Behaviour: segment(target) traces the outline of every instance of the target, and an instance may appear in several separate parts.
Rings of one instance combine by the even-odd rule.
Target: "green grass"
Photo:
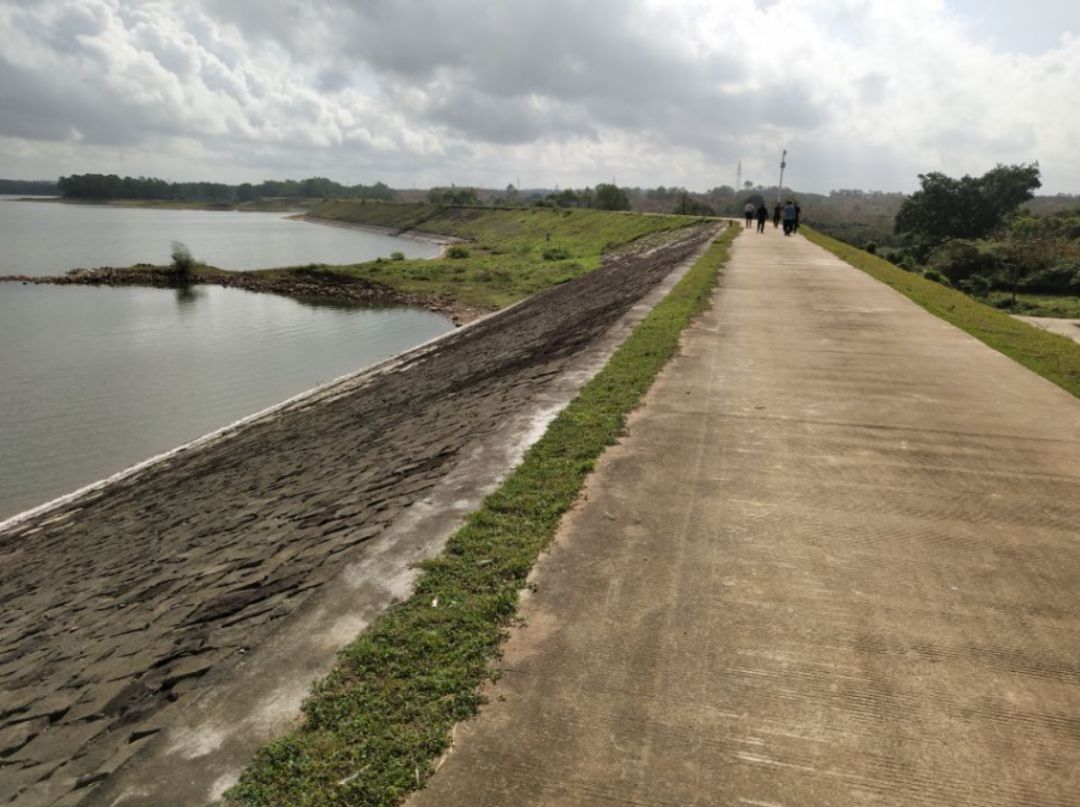
[[[800,230],[813,242],[825,248],[840,258],[900,292],[930,312],[956,326],[1080,398],[1080,343],[1026,324],[1003,312],[974,300],[962,293],[898,268],[887,261],[807,228]]]
[[[681,331],[704,309],[737,228],[731,226],[642,322],[602,370],[560,414],[514,472],[449,541],[442,555],[426,563],[411,598],[388,609],[374,625],[341,652],[335,670],[316,686],[304,705],[304,722],[298,730],[262,749],[227,798],[234,805],[394,805],[429,778],[434,761],[448,748],[452,725],[475,714],[481,705],[480,687],[492,674],[492,666],[516,612],[519,593],[538,556],[552,538],[562,515],[572,505],[599,455],[623,433],[627,414],[635,408],[663,365],[676,351]]]
[[[705,221],[699,217],[646,215],[593,210],[460,208],[423,204],[398,204],[343,200],[325,202],[310,215],[332,221],[390,228],[402,231],[413,229],[469,240],[469,258],[372,262],[326,269],[384,283],[403,293],[435,297],[448,296],[465,305],[491,310],[497,309],[597,268],[605,255],[625,249],[643,239]]]
[[[1039,295],[1022,293],[1017,295],[1017,306],[1011,313],[1033,316],[1080,319],[1080,297],[1064,295]],[[984,301],[997,308],[1011,299],[1011,295],[1004,292],[994,292]]]

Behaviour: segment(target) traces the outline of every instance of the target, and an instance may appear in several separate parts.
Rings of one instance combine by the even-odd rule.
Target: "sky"
[[[785,185],[807,192],[845,188],[912,191],[920,173],[981,174],[998,163],[1040,162],[1044,193],[1080,193],[1080,2],[1074,0],[624,0],[0,0],[0,177],[30,179],[97,172],[228,182],[324,176],[349,184],[382,181],[399,188],[444,185],[576,187],[610,181],[626,186],[681,185],[696,191],[734,182],[740,160],[743,180],[775,185],[781,148],[789,151]]]

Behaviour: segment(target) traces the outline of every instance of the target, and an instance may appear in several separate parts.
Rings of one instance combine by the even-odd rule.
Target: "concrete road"
[[[452,753],[413,807],[432,805],[1040,805],[1080,805],[1080,402],[799,237],[785,238],[770,228],[766,235],[742,234],[713,307],[686,335],[684,350],[653,388],[622,445],[605,455],[581,503],[534,574],[538,589],[523,608],[528,624],[511,635],[502,676],[480,717],[459,727]]]

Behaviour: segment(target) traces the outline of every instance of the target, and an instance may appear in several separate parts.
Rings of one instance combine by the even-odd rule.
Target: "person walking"
[[[757,233],[765,233],[765,225],[768,218],[768,210],[763,200],[758,208],[756,212],[757,224]]]
[[[752,202],[748,201],[744,207],[745,224],[745,228],[750,228],[755,212],[755,207]]]
[[[792,234],[794,228],[795,214],[795,203],[789,200],[784,206],[783,215],[783,225],[784,235],[788,236]]]
[[[773,221],[774,229],[778,228],[780,224],[782,215],[782,208],[781,203],[777,202],[774,208],[773,215]]]
[[[793,232],[798,233],[801,211],[801,209],[797,202],[793,204],[794,206]]]

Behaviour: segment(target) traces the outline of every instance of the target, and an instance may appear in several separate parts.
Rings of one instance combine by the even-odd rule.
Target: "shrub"
[[[449,247],[446,252],[446,257],[453,259],[461,259],[468,258],[470,255],[469,249],[461,245],[456,244]]]
[[[1000,260],[994,253],[982,248],[978,242],[962,239],[952,239],[944,243],[931,254],[929,264],[931,268],[945,276],[953,284],[961,283],[974,276],[989,278],[997,273],[1001,268]]]
[[[1054,265],[1034,272],[1022,280],[1020,285],[1025,291],[1037,293],[1052,294],[1075,294],[1080,293],[1080,260],[1062,260]]]
[[[571,257],[570,251],[565,247],[560,245],[558,246],[552,246],[545,249],[542,254],[544,260],[550,261],[567,259]]]
[[[172,269],[174,274],[178,280],[185,281],[191,279],[196,262],[189,248],[183,243],[175,240],[172,244],[171,256],[172,260]]]
[[[404,261],[405,257],[404,253],[400,251],[393,251],[390,256],[391,260],[396,261]]]
[[[987,296],[992,291],[994,284],[991,278],[979,275],[973,275],[958,284],[962,290],[978,298]]]
[[[923,273],[923,277],[927,279],[941,284],[947,286],[951,285],[948,278],[936,269],[932,268],[928,268]]]
[[[864,250],[869,253],[873,255],[877,253],[877,246],[875,242],[869,242],[865,245]]]

